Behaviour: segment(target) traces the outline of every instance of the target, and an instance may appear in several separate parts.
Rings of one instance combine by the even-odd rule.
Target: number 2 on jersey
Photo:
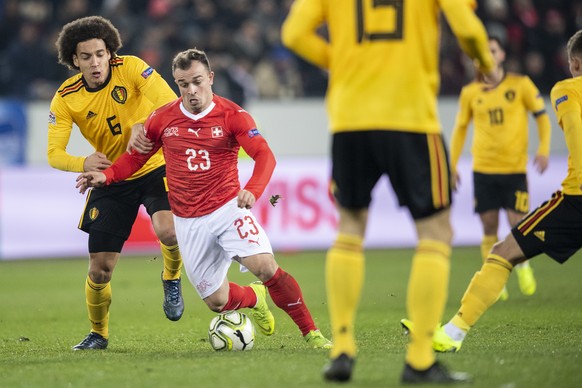
[[[403,38],[404,6],[404,0],[356,0],[356,14],[357,42],[361,43],[366,40],[370,41],[393,40],[399,40]],[[393,15],[394,20],[392,23],[392,28],[390,28],[390,21],[383,17],[385,15]],[[364,3],[371,2],[372,10],[366,9]]]
[[[206,150],[196,150],[190,148],[185,151],[186,155],[189,155],[187,159],[188,169],[191,171],[196,171],[199,169],[205,171],[209,169],[210,165],[209,152]],[[196,160],[198,154],[200,162]]]

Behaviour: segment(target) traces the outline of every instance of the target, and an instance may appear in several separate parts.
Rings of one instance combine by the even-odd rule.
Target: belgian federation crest
[[[121,104],[125,103],[127,99],[127,90],[125,87],[121,86],[115,86],[111,93],[112,98],[117,102]]]
[[[90,209],[89,213],[89,217],[91,221],[93,221],[97,218],[99,214],[99,210],[95,207],[94,207]]]
[[[516,92],[512,90],[508,90],[505,94],[505,98],[510,102],[511,102],[515,99],[516,95]]]

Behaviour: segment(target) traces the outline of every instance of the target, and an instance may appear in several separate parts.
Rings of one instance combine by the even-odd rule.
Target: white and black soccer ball
[[[217,315],[210,322],[208,333],[209,342],[213,349],[219,351],[244,350],[250,350],[254,347],[255,334],[255,330],[251,319],[243,313],[236,311],[229,311]]]

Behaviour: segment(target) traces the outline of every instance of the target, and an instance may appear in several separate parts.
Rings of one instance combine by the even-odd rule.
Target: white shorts
[[[174,215],[176,234],[182,257],[185,271],[189,280],[194,286],[202,299],[211,295],[220,287],[226,276],[233,259],[264,253],[273,253],[270,242],[265,232],[249,209],[242,209],[237,206],[237,198],[235,198],[210,214],[195,218],[183,218]]]

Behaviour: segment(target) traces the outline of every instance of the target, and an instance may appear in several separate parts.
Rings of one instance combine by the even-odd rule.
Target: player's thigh
[[[193,218],[185,218],[174,216],[174,219],[177,241],[180,247],[183,262],[184,270],[189,280],[196,290],[202,299],[207,298],[219,289],[226,278],[227,273],[232,261],[225,253],[220,245],[217,241],[217,236],[208,229],[208,216]]]
[[[238,261],[252,273],[258,278],[262,281],[265,282],[272,278],[277,270],[278,266],[276,262],[273,254],[269,253],[261,253],[259,254],[251,255],[246,257],[234,258]]]
[[[90,234],[90,240],[92,233],[99,232],[105,235],[112,235],[124,241],[129,237],[131,230],[139,209],[140,204],[138,199],[135,195],[132,182],[121,182],[121,184],[117,184],[102,188],[96,188],[89,191],[88,196],[81,220],[79,224],[80,229]],[[97,247],[93,247],[94,252],[102,251]],[[103,247],[103,251],[108,251],[111,247]]]
[[[335,133],[332,138],[332,185],[331,189],[337,203],[343,208],[357,210],[368,208],[371,201],[371,191],[384,172],[378,162],[374,154],[373,144],[375,133],[380,132],[377,138],[387,131],[352,131]]]
[[[209,218],[208,226],[211,232],[217,236],[217,241],[227,255],[232,258],[237,257],[245,257],[265,253],[273,254],[270,241],[266,233],[250,209],[237,207],[237,199],[234,198],[208,216]]]
[[[140,197],[140,201],[144,206],[151,218],[154,231],[159,240],[165,245],[175,245],[176,241],[173,218],[168,198],[168,190],[165,171],[165,166],[162,166],[137,179]]]
[[[543,203],[523,218],[516,227],[512,228],[511,232],[524,254],[525,258],[532,258],[542,253],[546,254],[559,263],[563,263],[582,247],[582,204],[582,197],[575,195],[566,195],[559,191],[552,195],[551,199]]]
[[[430,216],[415,220],[415,226],[419,240],[433,240],[442,242],[448,245],[450,245],[452,241],[453,233],[450,221],[450,208],[446,208]]]
[[[276,272],[277,266],[273,256],[273,251],[268,236],[254,215],[249,209],[243,208],[238,208],[236,198],[235,198],[210,215],[209,227],[214,235],[218,236],[217,242],[222,248],[226,256],[240,262],[244,267],[248,269],[262,280],[267,280]]]
[[[483,211],[478,214],[482,224],[484,235],[497,235],[498,228],[499,224],[499,209],[491,209],[489,210]]]
[[[492,174],[486,174],[473,171],[473,183],[474,209],[475,213],[482,214],[494,210],[498,210],[504,207],[502,199],[504,196],[500,196],[500,187],[497,179],[498,175]]]
[[[171,210],[168,198],[168,188],[166,178],[166,170],[164,165],[135,180],[138,187],[140,197],[140,201],[144,206],[150,216],[159,211]]]
[[[177,241],[175,231],[173,213],[169,210],[161,210],[156,212],[151,216],[152,226],[157,237],[163,244],[167,246],[171,246],[177,244]]]
[[[451,192],[450,171],[446,147],[440,134],[428,134],[388,131],[390,138],[388,146],[390,147],[389,152],[377,152],[381,159],[384,170],[388,172],[391,184],[401,206],[407,207],[412,217],[416,221],[432,216],[450,207],[452,199]]]

